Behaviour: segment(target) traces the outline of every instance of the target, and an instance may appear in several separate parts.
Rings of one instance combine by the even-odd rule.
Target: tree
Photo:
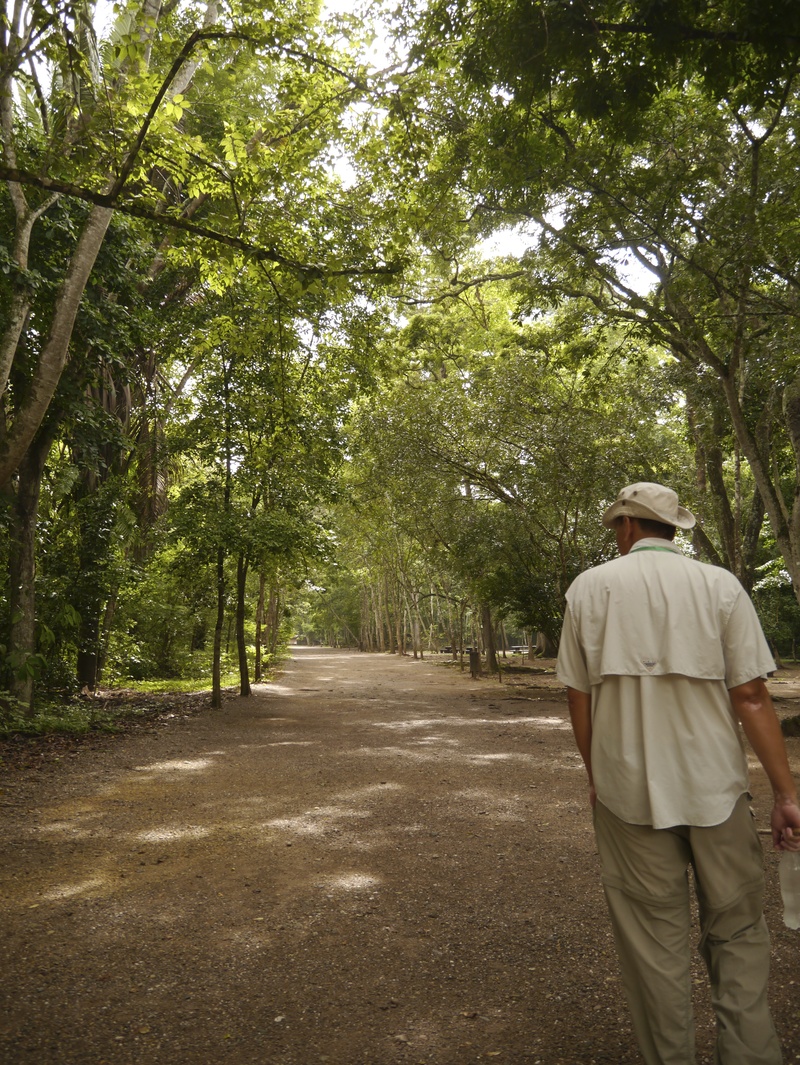
[[[317,507],[330,498],[342,448],[341,428],[347,405],[357,390],[359,361],[369,362],[368,341],[357,333],[362,314],[343,301],[341,307],[311,291],[289,305],[271,289],[255,288],[245,275],[238,286],[219,300],[216,315],[193,340],[203,353],[193,387],[189,421],[174,433],[174,443],[191,465],[168,519],[187,548],[208,565],[214,559],[217,603],[214,660],[214,701],[221,701],[219,665],[224,621],[230,599],[234,597],[241,694],[250,694],[249,669],[244,629],[249,572],[254,567],[260,575],[295,572],[301,577],[324,550],[326,535],[317,515]],[[234,560],[236,595],[229,596],[228,561]],[[323,319],[329,335],[322,335]]]
[[[578,571],[608,556],[609,540],[600,527],[598,495],[615,494],[617,484],[640,479],[680,479],[686,453],[680,441],[678,412],[671,406],[665,374],[654,356],[639,353],[619,332],[602,329],[584,306],[535,323],[514,321],[515,299],[498,284],[472,288],[410,321],[401,337],[407,373],[384,386],[378,398],[360,406],[354,422],[352,492],[358,511],[354,520],[363,524],[363,512],[378,511],[385,541],[395,535],[410,538],[438,575],[446,572],[471,591],[472,602],[515,617],[525,627],[558,639],[565,590]]]
[[[779,0],[756,3],[617,4],[609,0],[567,5],[554,2],[473,4],[466,0],[450,5],[433,4],[421,15],[413,51],[422,69],[435,72],[436,108],[416,106],[427,90],[408,84],[403,114],[419,113],[428,137],[433,123],[442,134],[433,167],[437,185],[457,183],[474,230],[501,224],[527,223],[533,246],[523,265],[533,308],[571,298],[590,300],[607,319],[624,325],[632,338],[669,350],[684,366],[687,395],[697,403],[710,389],[750,470],[777,544],[800,598],[800,378],[796,359],[798,324],[797,157],[799,14],[796,6]]]
[[[392,274],[380,252],[381,237],[368,226],[370,213],[383,216],[385,208],[359,195],[348,196],[330,166],[331,141],[344,134],[347,106],[367,88],[350,59],[340,57],[317,30],[315,12],[307,4],[282,5],[279,16],[211,1],[202,6],[148,3],[120,12],[109,40],[97,43],[90,2],[18,5],[0,31],[0,129],[8,240],[5,255],[7,299],[0,343],[0,487],[9,502],[13,524],[9,661],[22,663],[25,679],[14,678],[15,694],[27,705],[31,698],[30,662],[35,646],[34,541],[41,476],[60,420],[70,414],[57,400],[70,354],[75,360],[75,326],[90,275],[104,268],[99,256],[115,214],[147,220],[151,253],[138,281],[166,311],[193,288],[219,292],[232,283],[248,261],[262,265],[262,283],[290,295],[312,285],[335,287],[356,276],[380,279]],[[60,258],[42,259],[43,240],[54,219],[68,230],[69,245]],[[116,279],[107,275],[97,281],[113,301]],[[155,381],[152,360],[142,359],[142,381]],[[350,237],[330,253],[346,217]],[[76,389],[62,388],[62,399],[75,398]]]

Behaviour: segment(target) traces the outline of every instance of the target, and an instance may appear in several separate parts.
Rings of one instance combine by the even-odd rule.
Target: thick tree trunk
[[[20,466],[18,479],[12,499],[11,529],[9,558],[10,626],[8,638],[8,655],[11,663],[10,692],[29,714],[33,714],[34,677],[31,659],[36,652],[36,617],[35,606],[36,538],[38,511],[43,470],[55,433],[54,426],[40,433],[26,453]]]
[[[536,635],[536,645],[537,657],[542,657],[553,658],[557,653],[557,649],[555,645],[548,635],[540,631]]]
[[[101,621],[104,611],[107,594],[107,584],[103,577],[104,564],[109,552],[112,527],[108,511],[108,501],[97,494],[96,479],[88,474],[83,477],[82,496],[78,503],[79,559],[80,571],[72,591],[74,605],[80,613],[80,622],[76,674],[80,690],[95,691],[99,662]],[[169,664],[168,656],[164,654],[165,665]]]
[[[107,659],[109,643],[118,600],[118,589],[115,588],[109,598],[104,611],[103,622],[101,630],[96,681],[97,685],[102,683]]]
[[[76,677],[82,691],[94,691],[96,687],[99,664],[99,645],[100,633],[99,618],[95,615],[89,619],[88,625],[81,624],[80,640],[82,645],[77,655]]]
[[[741,406],[735,382],[725,376],[720,378],[730,413],[735,434],[749,465],[764,505],[776,543],[782,555],[791,579],[795,596],[800,603],[800,373],[786,388],[784,396],[784,414],[796,462],[795,491],[791,511],[787,507],[781,492],[781,486],[772,480],[768,461],[762,454],[757,441],[750,429]]]
[[[42,424],[64,369],[77,311],[113,212],[108,208],[94,207],[91,211],[85,223],[62,284],[56,298],[48,335],[39,357],[26,401],[17,412],[6,437],[0,444],[0,486],[7,485],[22,461]]]
[[[499,671],[499,667],[497,659],[495,637],[491,614],[491,607],[487,604],[482,604],[481,610],[482,632],[486,658],[487,662],[487,667],[491,673],[495,673]]]

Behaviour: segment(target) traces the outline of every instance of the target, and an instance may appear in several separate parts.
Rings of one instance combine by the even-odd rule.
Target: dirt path
[[[462,1065],[491,1061],[537,1065],[624,1065],[638,1061],[624,1009],[599,881],[581,766],[572,744],[564,700],[554,677],[474,681],[437,663],[301,648],[278,684],[261,687],[251,700],[231,700],[222,712],[173,719],[157,731],[111,737],[39,772],[12,773],[3,785],[0,860],[3,896],[0,1061],[41,1065],[318,1065]],[[778,915],[776,857],[767,851],[769,918],[774,940],[773,1001],[788,1063],[800,1061],[800,935],[785,930]],[[702,974],[698,968],[699,1063],[710,1062],[711,1029]],[[763,826],[770,799],[762,774],[754,773],[755,809]],[[794,767],[800,770],[800,740],[789,741]]]

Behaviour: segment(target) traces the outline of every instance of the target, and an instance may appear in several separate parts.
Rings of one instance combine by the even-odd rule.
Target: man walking
[[[625,487],[603,517],[603,524],[615,530],[620,558],[582,573],[569,588],[557,672],[566,685],[575,740],[587,770],[603,884],[635,1031],[646,1065],[694,1065],[694,1028],[691,1002],[688,867],[692,866],[701,919],[700,950],[708,968],[717,1027],[716,1065],[780,1065],[781,1053],[766,998],[770,943],[763,915],[763,854],[749,805],[747,765],[739,724],[767,773],[774,795],[770,824],[775,848],[800,851],[800,810],[781,731],[764,679],[775,667],[753,606],[738,580],[728,571],[686,558],[672,542],[676,528],[690,529],[696,521],[671,489],[647,481]]]

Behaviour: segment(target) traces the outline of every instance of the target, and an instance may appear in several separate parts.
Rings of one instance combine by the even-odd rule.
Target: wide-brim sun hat
[[[696,523],[695,516],[687,509],[679,505],[677,493],[668,487],[652,482],[638,482],[621,489],[614,503],[604,513],[602,521],[605,526],[611,527],[616,519],[623,516],[648,519],[685,529],[691,529]]]

